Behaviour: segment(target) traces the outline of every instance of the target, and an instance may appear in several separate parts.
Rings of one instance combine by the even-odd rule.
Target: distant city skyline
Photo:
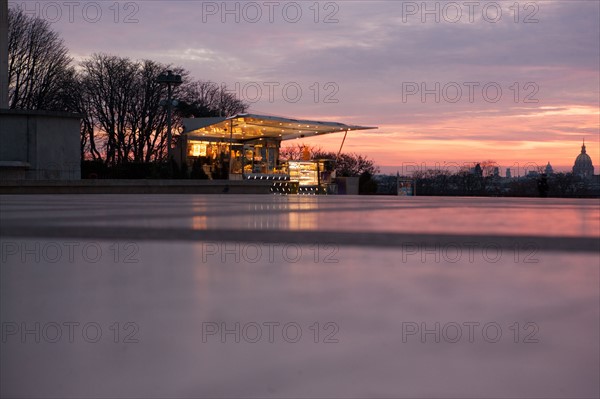
[[[494,160],[502,170],[513,165],[537,164],[543,167],[549,160],[556,171],[569,171],[584,137],[592,160],[600,166],[599,121],[600,3],[590,1],[476,2],[472,9],[460,3],[426,2],[428,9],[422,9],[421,2],[229,2],[183,1],[105,2],[96,1],[64,2],[9,1],[9,7],[23,6],[29,14],[45,18],[62,37],[76,62],[100,52],[140,59],[148,58],[185,67],[196,78],[222,83],[249,103],[251,112],[380,127],[375,131],[350,133],[343,150],[366,155],[384,170],[393,173],[404,163],[438,165]],[[332,152],[340,148],[341,134],[302,141]]]
[[[502,165],[496,162],[499,171],[499,175],[505,177],[519,177],[527,175],[530,171],[540,169],[548,170],[548,164],[554,173],[572,173],[577,159],[581,153],[581,145],[580,151],[574,159],[572,164],[567,166],[561,165],[556,165],[549,161],[544,165],[533,162],[515,162],[511,164]],[[381,173],[386,174],[400,173],[405,175],[409,172],[416,170],[431,170],[440,169],[455,172],[461,167],[465,167],[482,162],[494,160],[483,159],[483,160],[467,162],[437,162],[429,164],[425,162],[407,162],[398,166],[388,165],[381,167]],[[600,174],[600,170],[596,169],[597,165],[594,159],[590,157],[594,168],[594,174]],[[588,150],[587,145],[583,139],[581,144],[586,146],[586,153]],[[510,176],[507,176],[507,169],[510,169]]]

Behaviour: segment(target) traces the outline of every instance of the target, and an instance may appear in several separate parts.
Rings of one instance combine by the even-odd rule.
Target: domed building
[[[573,174],[585,178],[591,178],[594,173],[594,167],[592,161],[590,157],[586,152],[585,139],[581,148],[581,153],[577,157],[574,164],[573,169]]]

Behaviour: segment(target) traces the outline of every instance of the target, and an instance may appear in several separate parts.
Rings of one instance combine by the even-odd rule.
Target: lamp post
[[[0,0],[0,108],[8,108],[8,35],[8,0]]]
[[[168,157],[169,167],[171,167],[172,155],[171,145],[172,139],[172,108],[174,104],[172,97],[173,91],[173,87],[176,87],[182,84],[182,80],[181,75],[176,75],[169,69],[166,74],[164,73],[160,74],[156,80],[156,82],[162,85],[166,85],[168,90],[168,97],[166,105],[167,107],[167,143]]]

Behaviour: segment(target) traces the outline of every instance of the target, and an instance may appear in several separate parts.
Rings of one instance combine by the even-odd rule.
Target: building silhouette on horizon
[[[592,178],[594,174],[594,167],[590,156],[586,153],[585,138],[581,148],[581,153],[577,157],[574,164],[572,171],[573,171],[573,175],[578,176],[584,178]]]

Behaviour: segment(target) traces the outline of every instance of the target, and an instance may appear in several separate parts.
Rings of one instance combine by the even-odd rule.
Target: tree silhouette
[[[72,60],[63,41],[56,32],[52,31],[48,22],[42,19],[26,15],[21,9],[12,9],[8,10],[9,52],[8,60],[9,96],[9,107],[15,109],[40,110],[70,111],[68,101],[68,90],[74,78],[75,70],[71,64]]]

